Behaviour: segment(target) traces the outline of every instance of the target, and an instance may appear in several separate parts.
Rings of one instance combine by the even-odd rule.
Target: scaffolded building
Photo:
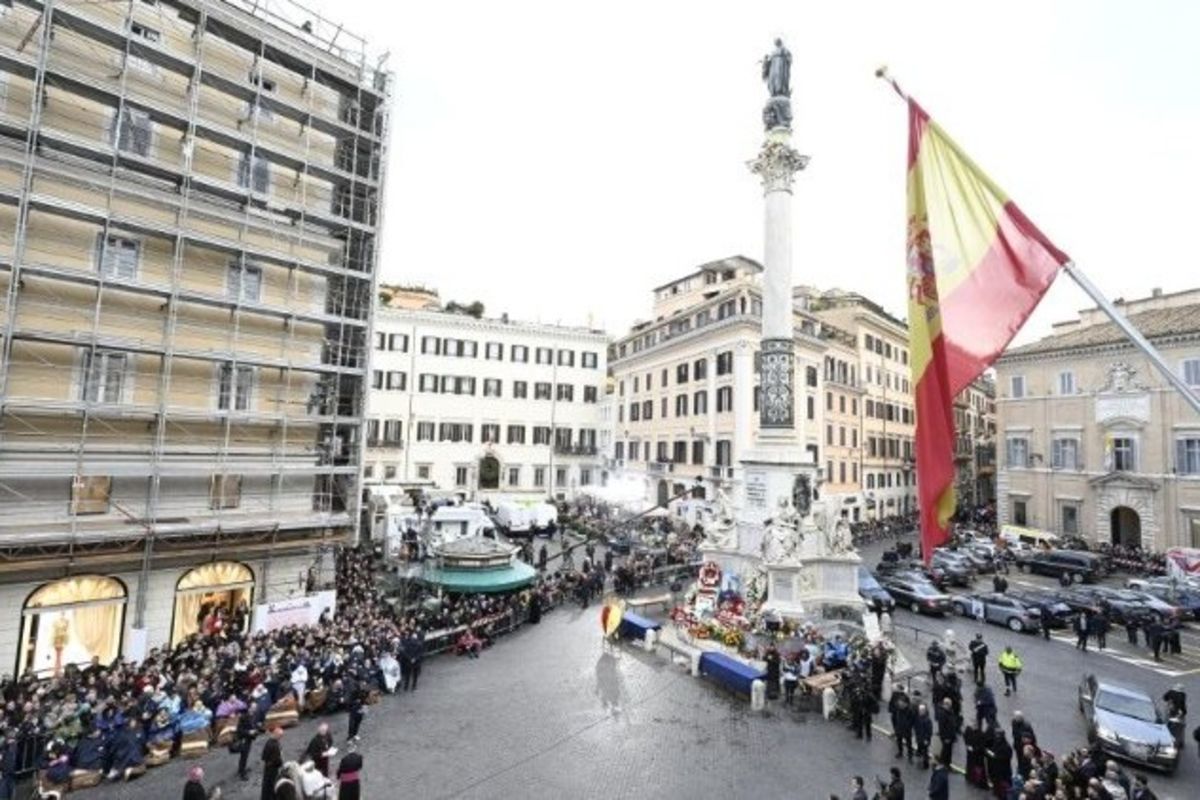
[[[296,3],[202,0],[0,0],[0,606],[17,611],[0,618],[0,670],[53,672],[72,662],[138,655],[147,648],[178,641],[216,618],[214,612],[302,594],[315,552],[355,535],[359,508],[360,437],[388,132],[389,75],[359,39]]]

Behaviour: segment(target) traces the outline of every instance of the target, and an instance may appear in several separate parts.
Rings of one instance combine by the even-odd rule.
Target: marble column
[[[761,375],[762,397],[759,416],[760,437],[795,439],[795,382],[792,282],[791,217],[792,184],[796,173],[804,169],[809,159],[790,146],[791,130],[785,127],[771,128],[757,158],[748,164],[750,170],[762,179],[765,204],[763,295]]]

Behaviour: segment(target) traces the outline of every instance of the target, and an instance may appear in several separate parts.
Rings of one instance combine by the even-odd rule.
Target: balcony
[[[554,454],[564,456],[588,456],[595,457],[598,453],[598,448],[594,445],[570,444],[556,444],[554,447]]]
[[[371,448],[394,449],[403,449],[403,440],[399,438],[386,438],[379,437],[375,438],[370,438],[366,440],[366,445]]]
[[[955,442],[954,454],[955,460],[962,461],[971,461],[974,457],[974,444],[969,438],[958,438]]]
[[[655,460],[647,463],[647,471],[653,475],[660,475],[672,473],[674,470],[674,464],[668,460]]]

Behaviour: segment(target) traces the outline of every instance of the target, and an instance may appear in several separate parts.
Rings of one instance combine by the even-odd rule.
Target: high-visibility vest
[[[1013,672],[1020,671],[1023,667],[1020,657],[1013,651],[1007,651],[1001,653],[999,657],[999,665],[1002,670]]]

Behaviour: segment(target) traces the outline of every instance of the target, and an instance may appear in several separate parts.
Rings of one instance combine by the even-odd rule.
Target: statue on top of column
[[[791,53],[784,45],[782,39],[775,39],[775,50],[763,58],[761,72],[770,96],[763,110],[764,125],[767,130],[790,127],[792,116],[790,100],[791,92],[790,85]]]

